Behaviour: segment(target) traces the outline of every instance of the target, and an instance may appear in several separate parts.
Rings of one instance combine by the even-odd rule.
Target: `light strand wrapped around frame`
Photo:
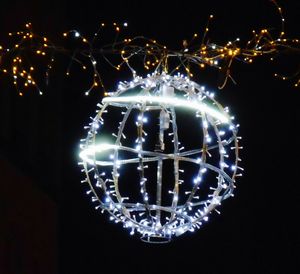
[[[130,229],[132,234],[136,231],[140,233],[142,240],[149,242],[169,242],[174,235],[178,236],[187,231],[193,231],[207,221],[209,215],[219,205],[232,194],[236,177],[241,175],[242,168],[238,165],[239,159],[239,138],[237,134],[238,125],[234,125],[227,108],[223,108],[205,88],[179,74],[174,76],[163,73],[149,75],[145,78],[135,77],[133,81],[120,83],[118,90],[103,99],[97,114],[89,125],[88,137],[82,142],[80,155],[86,176],[83,182],[87,182],[90,188],[86,194],[92,195],[92,200],[97,203],[95,207],[109,212],[111,221],[122,222],[124,226]],[[192,144],[184,144],[190,147],[185,149],[179,138],[183,135],[181,125],[182,117],[187,115],[182,109],[192,112],[196,120],[192,141],[200,146],[192,148]],[[113,132],[114,141],[103,141],[101,137],[106,135],[105,123],[109,124],[108,130],[112,130],[113,119],[118,116],[116,112],[120,113],[121,120],[117,125],[117,133]],[[131,188],[139,186],[140,195],[131,195],[124,197],[121,190],[129,189],[134,193]],[[172,161],[173,174],[163,171],[167,161]],[[133,140],[132,120],[135,116],[136,135]],[[129,171],[123,171],[129,166],[135,166]],[[194,177],[190,178],[192,168],[194,172]],[[187,172],[184,167],[188,164],[195,168],[186,167]],[[183,178],[184,171],[188,173],[187,177]],[[212,177],[216,177],[216,182],[212,183]],[[108,120],[103,117],[107,111]],[[151,134],[147,134],[147,129],[151,129]],[[130,135],[126,136],[125,131],[129,131]],[[168,198],[169,193],[173,198]],[[197,128],[200,132],[197,136]],[[192,124],[190,119],[188,125]],[[113,117],[110,112],[114,113]]]

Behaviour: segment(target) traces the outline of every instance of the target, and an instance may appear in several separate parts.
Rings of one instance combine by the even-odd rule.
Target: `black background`
[[[241,125],[240,133],[243,137],[244,152],[242,152],[244,175],[238,182],[235,198],[223,202],[221,215],[214,215],[205,227],[194,233],[187,233],[167,245],[150,245],[130,236],[121,226],[109,222],[106,215],[102,216],[94,210],[80,183],[82,175],[77,164],[79,139],[86,137],[82,126],[89,122],[89,116],[93,115],[96,103],[101,100],[102,93],[96,90],[87,98],[80,86],[80,75],[75,75],[69,80],[64,79],[65,65],[58,65],[44,96],[40,97],[33,92],[21,98],[1,75],[1,139],[0,154],[18,170],[34,180],[34,185],[52,199],[58,207],[57,241],[59,246],[54,250],[58,263],[58,273],[67,274],[100,273],[182,273],[299,273],[299,226],[297,220],[299,216],[299,168],[300,90],[294,88],[292,83],[276,79],[272,76],[274,72],[296,69],[300,57],[286,53],[285,60],[276,67],[265,58],[255,61],[253,65],[235,64],[232,73],[237,85],[230,82],[223,90],[217,92],[217,99],[224,105],[228,105]],[[239,37],[243,40],[249,38],[252,30],[264,27],[280,28],[280,19],[270,1],[185,1],[179,2],[143,1],[83,1],[76,3],[72,1],[1,1],[1,41],[7,41],[7,32],[17,30],[27,22],[32,22],[35,29],[55,40],[64,31],[75,28],[91,36],[101,22],[128,22],[130,35],[143,35],[152,37],[173,48],[180,47],[183,39],[187,39],[197,32],[201,34],[211,12],[216,18],[211,27],[211,39],[219,43]],[[287,23],[287,36],[300,37],[299,29],[300,1],[288,1],[282,4]],[[208,74],[198,74],[195,79],[216,91],[218,75],[213,71]],[[110,88],[114,88],[118,74],[108,74],[104,79]]]

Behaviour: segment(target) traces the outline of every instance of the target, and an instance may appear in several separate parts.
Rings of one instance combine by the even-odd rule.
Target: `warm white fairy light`
[[[214,94],[208,92],[201,86],[182,75],[152,74],[144,78],[136,77],[130,82],[120,82],[117,91],[108,94],[99,105],[100,108],[88,127],[89,131],[87,138],[82,141],[80,155],[86,176],[82,183],[88,183],[90,189],[86,194],[91,195],[92,202],[96,203],[95,208],[105,210],[110,214],[110,219],[116,222],[122,222],[125,228],[129,228],[131,235],[137,232],[141,235],[141,239],[148,242],[169,242],[173,236],[178,236],[188,231],[192,231],[202,226],[203,222],[208,220],[209,214],[216,210],[223,200],[231,196],[234,188],[235,178],[242,169],[239,165],[239,138],[236,134],[238,126],[233,124],[227,109],[222,107],[214,98]],[[201,132],[201,146],[190,149],[185,149],[191,144],[181,144],[181,136],[180,127],[177,123],[180,113],[180,109],[195,113],[196,124],[190,124],[191,129],[190,136],[198,128]],[[112,132],[113,140],[100,141],[102,137],[108,138],[101,131],[105,127],[103,114],[109,115],[110,110],[119,111],[122,117],[116,133]],[[140,191],[140,198],[134,195],[127,197],[121,193],[127,185],[130,190],[136,177]],[[166,177],[164,170],[166,162],[173,162],[173,176]],[[136,174],[130,173],[130,178],[122,178],[127,168],[135,167]],[[186,170],[185,164],[196,166],[197,172],[193,174]],[[126,129],[132,122],[137,129],[128,133]],[[166,193],[166,182],[172,180],[172,185]],[[210,186],[206,194],[202,189],[206,183]],[[136,121],[132,121],[132,114],[137,112]],[[192,123],[187,120],[187,124]],[[212,182],[212,178],[217,178]],[[172,148],[170,152],[170,143]]]

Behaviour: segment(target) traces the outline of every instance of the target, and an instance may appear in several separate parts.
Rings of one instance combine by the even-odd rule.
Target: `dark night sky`
[[[244,150],[242,155],[245,174],[238,182],[235,198],[225,201],[222,206],[222,215],[214,215],[205,227],[192,234],[188,233],[166,245],[148,245],[135,238],[131,238],[121,226],[109,222],[107,216],[94,211],[80,184],[81,173],[77,165],[78,140],[86,136],[83,127],[93,113],[97,102],[101,100],[101,94],[96,92],[87,98],[78,87],[78,76],[68,80],[62,78],[63,68],[59,67],[45,96],[39,97],[35,95],[19,98],[6,82],[1,90],[2,123],[9,132],[7,139],[2,132],[0,154],[6,158],[20,171],[35,180],[35,187],[46,193],[58,205],[58,247],[56,251],[60,274],[104,273],[108,266],[110,273],[179,273],[183,271],[197,273],[298,273],[299,260],[300,237],[297,222],[299,206],[299,183],[298,168],[300,117],[300,90],[292,88],[292,83],[276,80],[272,75],[276,70],[267,60],[261,59],[252,65],[234,64],[233,75],[238,84],[229,83],[224,90],[218,92],[218,100],[231,108],[241,126]],[[194,0],[167,4],[162,1],[126,1],[120,2],[104,1],[55,1],[2,1],[0,15],[0,39],[5,42],[7,32],[16,30],[30,20],[38,31],[47,33],[54,38],[68,29],[76,28],[83,33],[92,34],[101,21],[128,21],[130,34],[142,34],[155,38],[173,48],[178,47],[183,39],[203,30],[208,16],[212,13],[217,17],[212,26],[211,39],[220,43],[237,37],[248,38],[252,29],[267,26],[279,27],[280,21],[273,6],[267,1],[206,1],[196,5]],[[300,1],[289,1],[283,5],[287,22],[287,34],[292,37],[299,37]],[[197,80],[217,91],[217,76],[213,71],[211,75],[198,75]],[[286,53],[286,59],[278,69],[287,72],[296,60]],[[106,83],[114,82],[117,76],[106,76]],[[11,116],[6,120],[4,114]]]

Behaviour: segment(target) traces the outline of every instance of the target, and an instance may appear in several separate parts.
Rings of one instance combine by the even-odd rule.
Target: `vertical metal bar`
[[[158,146],[160,151],[164,151],[165,147],[164,140],[164,131],[168,129],[169,127],[170,118],[168,112],[164,109],[162,109],[160,113],[159,120],[159,126],[160,124],[159,133],[159,144]],[[156,204],[157,206],[161,206],[162,200],[162,178],[163,164],[163,160],[161,156],[158,160],[157,169],[157,181],[156,200]],[[157,225],[160,225],[161,217],[161,210],[157,208],[156,213],[156,221]]]
[[[173,191],[177,198],[179,195],[179,161],[177,157],[177,156],[179,152],[179,147],[178,132],[176,120],[176,113],[174,107],[171,108],[172,123],[174,138],[174,155],[176,155],[174,158],[174,178],[175,180],[174,187]],[[169,223],[173,221],[175,217],[175,214],[178,202],[178,198],[176,199],[175,200],[173,196],[172,207],[172,211]]]
[[[157,170],[157,185],[156,200],[156,204],[157,206],[161,206],[162,200],[162,179],[163,161],[161,157],[158,161]],[[161,224],[161,209],[157,209],[156,212],[156,224],[159,225]]]

